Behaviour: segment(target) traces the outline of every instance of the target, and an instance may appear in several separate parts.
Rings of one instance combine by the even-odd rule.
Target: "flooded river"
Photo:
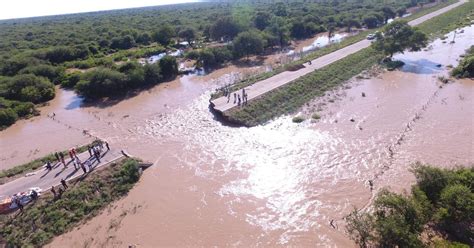
[[[460,80],[444,85],[437,78],[441,75],[447,75],[447,65],[456,66],[459,57],[474,41],[474,26],[456,36],[456,43],[444,43],[440,40],[434,41],[426,51],[396,55],[406,63],[401,71],[387,72],[369,79],[358,79],[303,108],[300,113],[307,115],[317,112],[323,117],[315,122],[308,120],[300,124],[291,123],[292,116],[284,116],[265,125],[252,128],[238,128],[225,126],[215,120],[209,109],[209,95],[212,90],[237,76],[229,71],[248,73],[250,69],[234,67],[214,72],[206,76],[186,76],[117,103],[109,103],[98,106],[85,106],[73,92],[59,91],[58,97],[42,110],[43,116],[20,122],[0,133],[2,169],[52,151],[87,142],[91,137],[84,135],[83,131],[108,140],[113,146],[122,147],[132,154],[155,163],[144,175],[140,182],[126,197],[81,227],[54,240],[51,247],[118,246],[135,245],[139,247],[174,246],[313,246],[330,246],[349,247],[354,245],[345,235],[343,217],[355,207],[367,207],[376,191],[386,186],[398,191],[408,189],[414,179],[408,171],[410,164],[419,161],[445,167],[474,164],[474,81]],[[369,189],[368,180],[374,180],[374,192]],[[54,121],[45,115],[53,112],[57,114]],[[333,219],[336,229],[328,225]]]

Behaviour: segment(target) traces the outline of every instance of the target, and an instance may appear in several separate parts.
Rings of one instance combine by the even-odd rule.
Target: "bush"
[[[0,126],[2,127],[9,126],[16,122],[16,121],[18,118],[18,116],[13,109],[9,109],[9,108],[7,109],[0,109]]]
[[[56,84],[60,83],[59,82],[59,78],[63,76],[64,75],[64,71],[62,68],[49,65],[37,65],[35,66],[30,66],[23,69],[18,73],[23,74],[33,74],[37,76],[48,78],[49,80],[50,81]]]
[[[317,120],[318,120],[322,117],[318,114],[316,113],[312,115],[312,119]]]
[[[425,165],[417,164],[412,168],[418,183],[412,187],[411,196],[402,195],[383,190],[378,194],[374,204],[374,213],[360,213],[355,211],[347,217],[347,229],[352,239],[361,247],[418,247],[431,246],[422,243],[421,233],[427,229],[431,229],[435,232],[446,233],[445,237],[454,237],[459,241],[470,243],[474,234],[471,228],[474,218],[474,195],[472,186],[474,175],[474,167],[449,170],[436,168]],[[434,243],[436,247],[465,247],[464,244],[441,240]]]
[[[32,74],[22,74],[13,77],[10,79],[0,83],[0,88],[5,88],[0,90],[0,97],[4,97],[8,99],[21,101],[28,102],[39,103],[44,102],[50,100],[55,97],[55,92],[54,85],[46,78],[36,76]]]
[[[167,79],[171,79],[175,77],[178,73],[178,65],[176,60],[177,59],[171,56],[165,56],[159,61],[159,65],[161,69],[161,72],[164,78]]]
[[[305,119],[303,117],[297,116],[295,117],[291,120],[295,123],[302,123]]]
[[[467,52],[466,54],[457,67],[453,70],[451,74],[456,77],[461,78],[474,78],[474,46],[472,46]]]
[[[84,73],[81,80],[75,87],[78,93],[88,98],[96,99],[102,97],[115,95],[124,91],[126,87],[126,76],[122,73],[110,69],[104,68],[100,68]]]
[[[68,74],[67,74],[63,76],[60,80],[61,84],[62,87],[67,88],[74,88],[81,78],[81,72],[76,72]]]

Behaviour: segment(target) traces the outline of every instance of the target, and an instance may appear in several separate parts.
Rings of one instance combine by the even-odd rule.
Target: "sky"
[[[176,3],[195,2],[199,0],[2,0],[0,4],[0,19],[8,19],[28,17],[51,15],[74,13],[86,12],[104,10],[130,8],[137,7],[163,5]]]

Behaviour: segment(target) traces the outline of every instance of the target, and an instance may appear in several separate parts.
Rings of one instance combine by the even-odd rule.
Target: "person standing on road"
[[[53,193],[54,197],[55,199],[56,197],[56,191],[53,185],[51,188],[51,192]]]
[[[77,153],[75,148],[73,147],[71,150],[72,153],[75,158],[78,158]]]
[[[58,163],[60,163],[60,158],[58,152],[54,152],[56,153],[54,154]]]
[[[19,197],[18,196],[15,200],[16,205],[17,205],[21,212],[23,212],[23,208],[24,208],[23,204],[21,202]]]
[[[61,161],[63,164],[65,168],[67,168],[67,164],[65,162],[64,155],[61,151],[59,154],[61,159]]]
[[[51,171],[52,170],[52,166],[50,161],[47,161],[46,168]]]
[[[238,94],[234,93],[234,105],[236,103],[237,99],[237,95]]]
[[[69,153],[69,156],[72,162],[74,159],[74,157],[72,149],[70,149],[68,153]]]
[[[108,142],[105,142],[105,144],[108,152],[110,149]]]
[[[100,153],[98,149],[94,149],[94,155],[96,159],[98,162],[98,163],[102,162],[100,160]]]
[[[83,163],[80,164],[80,165],[85,175],[87,172],[86,168]]]
[[[88,151],[91,158],[92,156],[92,149],[90,145],[88,145]]]
[[[64,179],[60,179],[62,180],[60,181],[62,185],[64,188],[65,191],[68,187],[66,181]]]

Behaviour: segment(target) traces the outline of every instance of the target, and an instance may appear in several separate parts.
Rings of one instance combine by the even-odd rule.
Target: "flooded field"
[[[398,191],[408,189],[413,180],[408,170],[410,164],[419,161],[441,166],[474,164],[474,82],[470,80],[459,80],[443,85],[437,76],[447,75],[447,65],[456,66],[459,57],[474,41],[474,26],[457,35],[455,44],[450,44],[452,33],[444,44],[441,40],[434,41],[426,51],[396,55],[407,64],[399,71],[383,73],[374,78],[358,79],[300,110],[308,115],[317,112],[323,117],[315,123],[309,120],[299,124],[291,123],[292,116],[284,116],[265,125],[252,128],[237,128],[225,126],[215,120],[208,108],[210,92],[221,84],[234,80],[237,72],[248,73],[250,69],[235,67],[219,70],[205,76],[186,76],[117,103],[109,103],[98,106],[87,106],[73,92],[61,91],[51,105],[42,109],[42,116],[19,122],[0,134],[2,145],[1,168],[6,168],[57,149],[83,143],[95,136],[109,140],[112,146],[122,147],[132,154],[155,163],[129,195],[81,227],[54,240],[50,247],[119,246],[135,245],[139,247],[168,246],[330,246],[349,247],[354,245],[345,235],[343,217],[355,207],[360,208],[367,206],[376,192],[384,186]],[[367,186],[369,179],[374,181],[374,191]],[[57,116],[54,120],[45,116],[54,112]],[[328,223],[332,220],[336,223],[334,228]]]

